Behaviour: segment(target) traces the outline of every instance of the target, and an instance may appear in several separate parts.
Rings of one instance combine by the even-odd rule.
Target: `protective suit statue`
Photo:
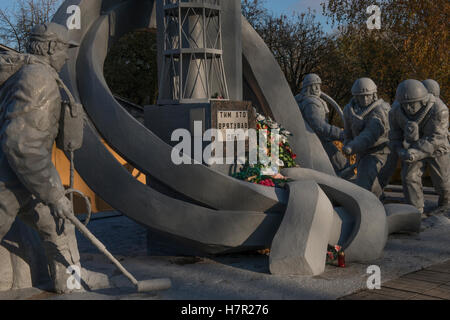
[[[346,158],[333,143],[333,141],[339,141],[343,142],[344,138],[344,133],[342,129],[338,127],[329,124],[328,119],[329,109],[326,102],[321,97],[321,86],[322,82],[319,76],[315,74],[307,74],[303,80],[301,94],[297,97],[297,102],[304,118],[307,123],[320,139],[323,146],[329,157],[335,171],[339,175],[349,167],[348,161]]]
[[[1,69],[2,85],[0,91],[0,127],[1,137],[0,160],[0,241],[4,237],[17,217],[38,231],[44,247],[49,264],[50,274],[54,283],[55,291],[59,293],[70,292],[67,283],[68,276],[67,267],[79,264],[80,259],[73,224],[64,223],[66,216],[73,214],[72,203],[65,195],[65,190],[51,159],[53,145],[58,134],[62,100],[58,74],[68,59],[68,49],[78,45],[68,41],[68,29],[58,24],[51,23],[36,26],[32,31],[27,47],[28,55],[12,54],[1,55],[0,62],[6,62],[9,67],[19,66],[9,75],[6,69]]]
[[[433,184],[439,196],[439,206],[448,207],[450,203],[450,158],[449,127],[449,111],[446,105],[427,90],[421,82],[416,80],[406,80],[399,85],[396,95],[396,101],[393,106],[390,116],[391,129],[390,136],[392,150],[398,153],[403,162],[402,167],[402,177],[405,196],[408,203],[413,205],[423,212],[424,204],[422,177],[428,167]]]
[[[352,93],[353,97],[348,105],[344,108],[345,136],[345,144],[343,150],[345,154],[350,155],[357,154],[357,174],[356,183],[360,186],[372,192],[380,198],[383,188],[379,180],[379,173],[386,163],[390,150],[388,145],[389,123],[389,116],[390,105],[381,99],[378,99],[376,85],[370,78],[361,78],[356,81],[352,88]]]
[[[397,152],[391,152],[388,158],[387,163],[383,168],[380,174],[379,180],[383,188],[387,186],[395,172],[399,159]],[[435,80],[429,79],[422,82],[427,89],[429,93],[433,95],[435,98],[443,103],[440,97],[440,86]],[[398,104],[398,102],[394,102],[394,105]],[[450,135],[449,138],[450,140]]]

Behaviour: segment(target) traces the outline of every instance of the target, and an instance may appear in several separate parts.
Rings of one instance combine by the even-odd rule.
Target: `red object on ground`
[[[345,258],[345,254],[342,250],[340,253],[339,251],[338,258],[338,266],[342,268],[345,268],[346,267]]]

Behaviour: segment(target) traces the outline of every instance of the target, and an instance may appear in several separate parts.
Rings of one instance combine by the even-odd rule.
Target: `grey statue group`
[[[450,207],[450,154],[449,109],[440,98],[440,85],[435,81],[430,79],[422,82],[410,79],[399,84],[393,106],[378,97],[376,84],[370,78],[359,78],[354,84],[351,90],[353,97],[343,110],[344,129],[331,125],[328,120],[329,110],[327,104],[321,97],[321,78],[315,74],[308,74],[303,81],[301,94],[297,96],[297,101],[305,120],[320,139],[336,171],[341,177],[345,177],[356,168],[357,172],[355,183],[381,197],[397,167],[399,158],[402,162],[402,182],[406,201],[423,213],[424,203],[422,177],[428,168],[435,189],[439,196],[439,207]],[[356,155],[356,165],[350,166],[346,158],[332,142],[339,141],[344,144],[342,151],[347,156]]]
[[[65,222],[67,217],[74,214],[72,203],[65,195],[65,189],[52,162],[52,148],[57,137],[61,135],[60,120],[65,111],[61,105],[67,105],[64,98],[69,99],[69,104],[74,101],[58,74],[68,59],[68,48],[79,45],[68,40],[69,34],[65,26],[53,23],[34,27],[27,45],[28,54],[1,54],[0,59],[0,128],[1,132],[0,165],[0,240],[4,238],[17,217],[38,231],[49,263],[50,272],[56,292],[63,293],[72,291],[67,286],[67,267],[81,264],[73,225]],[[396,102],[391,110],[386,102],[377,98],[377,86],[369,79],[359,79],[352,90],[355,97],[345,109],[345,130],[329,125],[326,116],[328,112],[326,103],[320,99],[320,78],[310,74],[305,80],[300,105],[306,120],[321,139],[338,172],[346,169],[346,159],[332,145],[333,140],[345,141],[345,154],[358,154],[358,184],[379,194],[388,178],[380,178],[380,172],[390,163],[395,163],[398,154],[404,161],[403,174],[406,194],[409,202],[422,210],[423,200],[421,185],[421,177],[427,165],[429,165],[434,183],[441,196],[440,205],[449,205],[449,166],[448,109],[439,98],[439,92],[429,93],[422,83],[409,79],[399,86]],[[89,277],[89,272],[83,269],[83,280]]]

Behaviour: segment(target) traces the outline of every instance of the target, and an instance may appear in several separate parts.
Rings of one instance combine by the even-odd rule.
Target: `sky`
[[[301,11],[299,12],[305,11],[309,6],[312,9],[316,9],[317,13],[322,12],[320,4],[323,0],[265,0],[267,8],[275,13],[289,13],[295,11]],[[0,0],[0,8],[11,7],[16,0]]]
[[[266,7],[276,13],[287,13],[295,11],[306,11],[308,7],[315,9],[318,13],[322,11],[320,3],[323,1],[319,0],[265,0],[266,4]]]
[[[325,31],[329,31],[330,27],[326,25],[326,19],[321,15],[322,9],[320,3],[325,1],[323,0],[265,0],[265,6],[271,11],[276,14],[280,14],[283,13],[288,15],[294,12],[305,12],[309,7],[316,11],[317,20],[321,22],[324,27]],[[7,7],[12,7],[16,0],[0,0],[0,9]]]
[[[0,0],[0,9],[2,9],[6,7],[10,7],[14,2],[14,0]]]
[[[308,8],[316,11],[316,17],[319,22],[321,22],[324,27],[325,31],[329,31],[332,27],[326,25],[326,18],[322,14],[322,8],[321,4],[325,0],[265,0],[265,6],[271,11],[276,14],[290,14],[294,12],[306,12]]]

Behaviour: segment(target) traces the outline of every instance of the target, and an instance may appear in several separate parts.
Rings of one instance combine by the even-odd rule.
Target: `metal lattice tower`
[[[164,40],[162,73],[160,78],[159,95],[159,104],[198,103],[209,102],[211,98],[220,97],[224,99],[229,99],[223,60],[221,8],[220,0],[162,0],[163,4],[164,30],[163,34]]]

